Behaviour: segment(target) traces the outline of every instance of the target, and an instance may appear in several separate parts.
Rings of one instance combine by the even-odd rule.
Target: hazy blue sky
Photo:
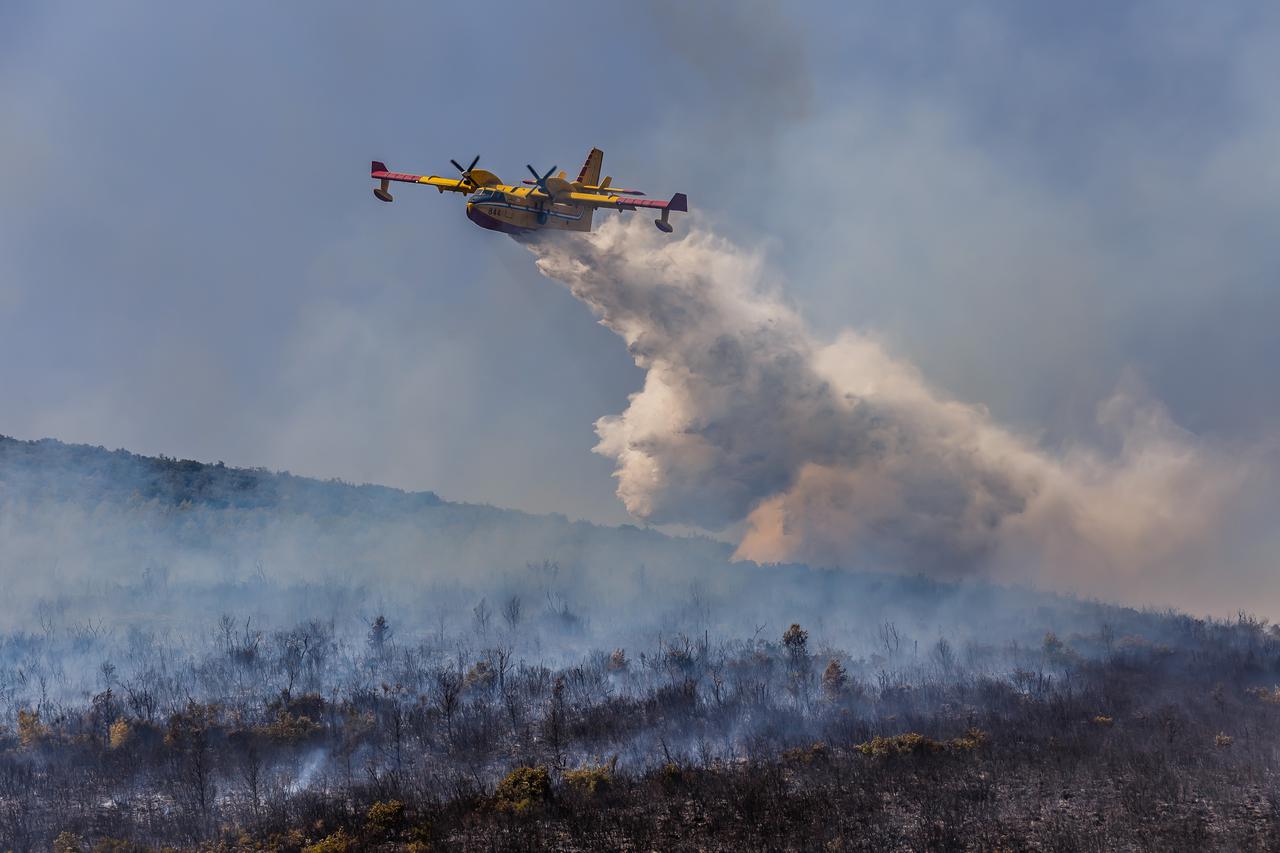
[[[388,484],[601,521],[623,521],[607,460],[590,454],[595,418],[621,410],[641,378],[621,344],[566,293],[537,275],[524,249],[465,220],[459,199],[403,187],[394,206],[373,200],[366,169],[371,158],[401,170],[449,173],[449,160],[473,157],[510,181],[530,163],[574,170],[594,144],[620,185],[689,193],[696,223],[766,251],[798,310],[824,336],[848,327],[876,332],[944,389],[1051,446],[1091,439],[1096,405],[1122,383],[1144,385],[1183,426],[1220,442],[1269,439],[1280,417],[1280,100],[1280,19],[1272,4],[1140,3],[362,3],[40,3],[0,5],[0,431]]]

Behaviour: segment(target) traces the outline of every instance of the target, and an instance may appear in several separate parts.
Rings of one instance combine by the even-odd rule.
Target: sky
[[[593,453],[595,419],[623,410],[643,379],[624,347],[571,296],[539,275],[524,248],[467,222],[459,199],[402,186],[392,206],[374,201],[366,165],[375,158],[400,171],[443,174],[472,157],[508,181],[523,177],[525,164],[575,170],[593,145],[605,150],[605,173],[658,197],[684,190],[693,211],[678,219],[763,252],[783,297],[820,337],[852,329],[876,339],[954,398],[987,407],[996,420],[1048,449],[1105,441],[1097,411],[1119,388],[1140,389],[1181,427],[1221,448],[1273,446],[1280,433],[1280,242],[1273,237],[1280,218],[1280,13],[1269,3],[586,3],[18,3],[0,7],[0,433],[437,491],[443,496],[611,523],[627,521],[607,459]]]

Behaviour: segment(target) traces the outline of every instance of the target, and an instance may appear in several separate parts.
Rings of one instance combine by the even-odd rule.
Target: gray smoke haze
[[[848,330],[831,341],[818,340],[780,296],[763,257],[697,230],[680,239],[664,239],[644,220],[626,224],[613,220],[585,239],[540,238],[526,241],[542,273],[563,284],[623,340],[646,379],[623,413],[598,420],[596,452],[615,461],[618,496],[634,517],[657,523],[685,522],[716,530],[739,524],[737,556],[761,562],[790,561],[957,576],[981,573],[1098,594],[1134,593],[1134,583],[1186,570],[1209,556],[1234,505],[1246,492],[1252,455],[1212,447],[1172,423],[1160,406],[1124,384],[1096,415],[1112,446],[1049,451],[995,422],[985,408],[950,399],[870,335]]]
[[[674,637],[719,637],[730,641],[779,636],[792,622],[804,623],[816,646],[875,653],[880,626],[892,622],[911,648],[945,634],[957,643],[1037,643],[1046,629],[1069,634],[1096,631],[1101,621],[1138,618],[1130,611],[983,581],[941,585],[924,578],[731,561],[731,547],[706,538],[670,536],[632,526],[611,527],[441,500],[437,495],[164,459],[53,441],[24,442],[0,436],[0,577],[5,577],[5,607],[0,609],[0,712],[35,705],[45,687],[57,701],[82,701],[93,695],[103,660],[139,667],[139,647],[160,646],[183,659],[224,641],[224,623],[271,640],[301,625],[363,649],[371,620],[383,614],[407,649],[424,643],[466,656],[501,643],[529,662],[576,661],[599,650],[652,648]]]
[[[644,13],[660,39],[665,59],[680,69],[682,86],[664,94],[696,138],[712,144],[731,137],[736,144],[720,149],[714,161],[706,166],[720,174],[753,166],[759,169],[759,158],[771,155],[789,124],[807,119],[813,112],[815,87],[810,68],[810,50],[803,27],[786,5],[772,0],[710,0],[694,4],[662,0],[645,6]],[[680,143],[687,145],[691,140],[686,136]]]

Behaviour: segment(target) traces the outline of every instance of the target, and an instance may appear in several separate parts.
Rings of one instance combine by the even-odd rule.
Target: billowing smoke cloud
[[[1068,587],[1097,591],[1114,571],[1137,574],[1201,547],[1244,481],[1244,468],[1172,424],[1161,408],[1135,391],[1118,392],[1099,412],[1099,424],[1116,439],[1112,448],[1048,451],[996,423],[983,407],[950,400],[870,335],[849,331],[830,342],[817,341],[794,310],[784,303],[762,257],[697,230],[675,241],[657,234],[646,221],[611,221],[586,238],[540,237],[527,242],[542,273],[566,286],[624,340],[646,379],[622,414],[599,419],[596,452],[616,460],[617,494],[632,516],[655,523],[690,523],[713,529],[742,525],[738,556],[764,562],[794,560],[958,576],[981,570],[1026,579],[1037,567],[1049,567]]]

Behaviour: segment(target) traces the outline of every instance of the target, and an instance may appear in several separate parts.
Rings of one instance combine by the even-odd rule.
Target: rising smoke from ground
[[[663,238],[645,221],[611,221],[586,238],[539,237],[526,242],[543,274],[563,284],[624,340],[646,379],[622,414],[599,419],[597,452],[616,461],[617,493],[632,516],[655,523],[691,523],[715,530],[740,525],[738,556],[762,562],[791,561],[960,576],[983,572],[1016,579],[1045,578],[1056,586],[1092,592],[1117,592],[1117,578],[1138,576],[1201,557],[1245,479],[1245,466],[1175,426],[1159,406],[1134,391],[1121,391],[1099,409],[1099,424],[1116,439],[1111,449],[1078,448],[1049,452],[996,423],[983,407],[949,399],[873,337],[849,330],[833,341],[817,341],[794,310],[784,303],[762,257],[697,230],[678,240]]]

